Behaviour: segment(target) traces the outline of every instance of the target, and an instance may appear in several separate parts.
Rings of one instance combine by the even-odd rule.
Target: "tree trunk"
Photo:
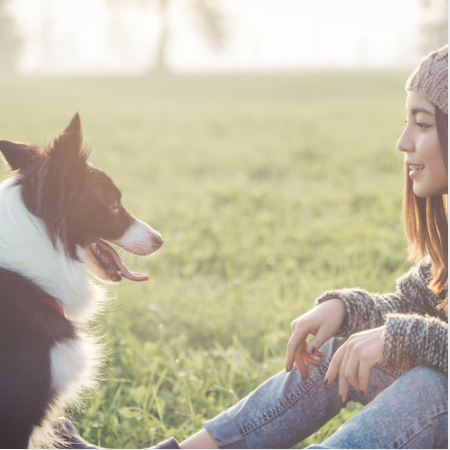
[[[169,70],[167,60],[167,53],[169,46],[169,38],[170,34],[169,23],[169,12],[170,0],[159,0],[159,4],[160,26],[159,35],[156,50],[156,56],[153,68],[153,73],[167,73]]]

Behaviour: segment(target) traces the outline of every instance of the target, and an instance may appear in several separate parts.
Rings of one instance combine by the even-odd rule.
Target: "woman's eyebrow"
[[[415,116],[416,115],[420,113],[422,113],[430,115],[434,117],[435,115],[434,113],[424,108],[420,107],[419,108],[415,108],[411,110],[411,114]]]

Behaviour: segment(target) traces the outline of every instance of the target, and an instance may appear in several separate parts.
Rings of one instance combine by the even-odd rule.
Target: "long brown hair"
[[[406,233],[410,244],[409,251],[410,258],[416,260],[422,259],[428,251],[432,261],[432,268],[429,288],[434,294],[439,294],[448,289],[448,195],[420,198],[413,193],[413,183],[408,174],[408,169],[406,166],[405,170],[404,213],[404,218]],[[445,167],[448,173],[448,116],[436,107],[435,112],[437,130],[443,159]],[[448,313],[448,294],[447,298],[437,307]]]

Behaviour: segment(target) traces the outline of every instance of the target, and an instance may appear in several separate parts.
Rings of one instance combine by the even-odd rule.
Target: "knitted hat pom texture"
[[[442,111],[448,115],[448,44],[424,57],[419,65],[407,80],[406,87],[407,91],[413,90],[424,96]]]

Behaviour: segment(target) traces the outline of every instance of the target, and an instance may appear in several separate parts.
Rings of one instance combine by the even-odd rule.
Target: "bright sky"
[[[169,62],[174,69],[181,71],[226,70],[266,70],[311,68],[394,67],[413,68],[417,61],[419,12],[418,0],[217,0],[227,17],[229,36],[226,47],[221,53],[214,53],[200,36],[190,9],[193,0],[172,0],[170,17],[171,31]],[[55,72],[60,73],[94,73],[117,72],[142,73],[150,67],[159,27],[158,15],[154,6],[146,8],[135,6],[135,2],[128,0],[124,4],[132,5],[121,9],[107,8],[107,0],[12,0],[12,9],[27,40],[26,49],[21,63],[22,71],[29,73]]]

